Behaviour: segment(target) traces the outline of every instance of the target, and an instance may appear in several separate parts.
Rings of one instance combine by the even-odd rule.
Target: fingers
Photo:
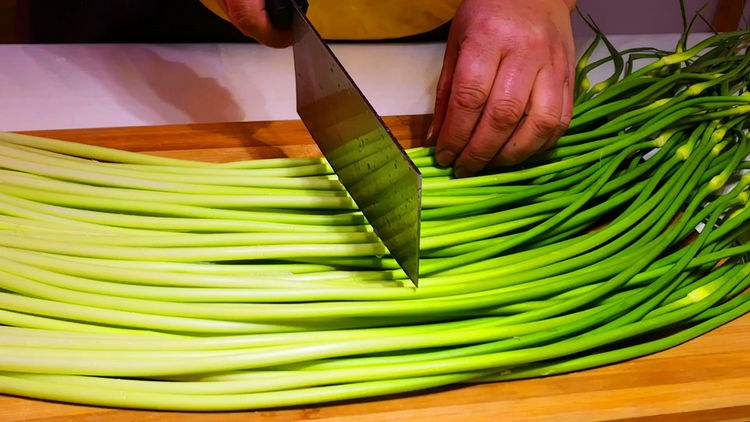
[[[439,165],[446,166],[452,164],[467,144],[478,121],[490,92],[496,74],[499,61],[499,53],[497,49],[487,48],[473,44],[464,43],[461,47],[452,78],[451,87],[444,120],[438,133],[436,149],[436,159]]]
[[[271,23],[265,10],[265,0],[223,0],[225,11],[230,20],[242,33],[255,39],[259,42],[268,46],[278,48],[286,47],[292,44],[292,34],[290,30],[283,30],[275,28]]]
[[[436,161],[440,166],[454,165],[454,175],[460,177],[474,174],[488,164],[501,165],[515,164],[546,148],[551,148],[565,130],[571,118],[572,104],[574,50],[569,11],[563,2],[556,0],[525,0],[508,9],[506,1],[464,0],[454,18],[440,78],[438,82],[434,117],[429,134],[436,137]]]
[[[514,165],[523,161],[541,149],[548,142],[556,140],[556,134],[562,133],[563,92],[561,88],[564,84],[567,73],[551,66],[545,66],[540,70],[534,83],[529,103],[527,115],[505,145],[501,148],[493,163],[497,165]]]
[[[539,66],[533,59],[522,55],[512,55],[502,59],[487,102],[469,143],[464,149],[456,161],[454,173],[455,177],[466,177],[474,174],[490,163],[511,136],[524,114]]]
[[[565,73],[565,79],[562,88],[562,103],[561,120],[559,128],[547,142],[546,142],[540,151],[545,151],[553,147],[558,139],[563,135],[569,124],[572,118],[572,114],[574,98],[574,93],[575,69],[574,65],[575,61],[574,48],[570,46],[566,55],[563,70]]]
[[[550,138],[545,141],[539,152],[545,151],[553,147],[557,141],[564,133],[567,129],[572,117],[573,96],[572,89],[572,85],[567,77],[563,83],[562,92],[562,107],[559,125]]]
[[[444,55],[443,63],[440,75],[437,84],[433,120],[428,130],[426,137],[428,141],[433,141],[441,129],[446,114],[448,101],[451,90],[451,85],[458,55],[458,48],[457,44],[453,39],[453,33],[451,30]]]

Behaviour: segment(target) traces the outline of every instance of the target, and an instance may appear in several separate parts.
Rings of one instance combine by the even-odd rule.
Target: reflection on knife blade
[[[293,23],[294,44],[293,48],[296,79],[297,111],[315,141],[336,173],[339,179],[391,254],[414,284],[418,283],[421,198],[421,175],[366,99],[296,5]]]

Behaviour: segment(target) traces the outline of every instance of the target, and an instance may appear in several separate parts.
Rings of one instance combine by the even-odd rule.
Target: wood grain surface
[[[664,352],[617,364],[582,372],[539,379],[454,387],[372,400],[268,411],[209,413],[150,412],[81,406],[4,396],[0,396],[0,421],[52,421],[75,420],[79,422],[111,420],[118,421],[233,421],[342,420],[372,421],[395,420],[423,421],[452,420],[477,421],[584,421],[589,420],[650,421],[750,421],[750,315],[746,315],[706,335]],[[233,123],[27,132],[32,134],[167,156],[210,161],[225,161],[265,157],[318,155],[318,151],[300,121],[283,122]],[[395,135],[406,146],[420,145],[429,122],[428,116],[399,116],[385,119]]]

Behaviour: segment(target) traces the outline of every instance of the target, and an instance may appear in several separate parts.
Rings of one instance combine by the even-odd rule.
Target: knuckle
[[[479,84],[471,82],[457,84],[453,94],[454,102],[459,108],[470,111],[480,111],[484,105],[487,97],[487,93]]]
[[[520,162],[524,160],[530,156],[538,150],[538,146],[532,145],[531,143],[527,143],[520,146],[516,149],[512,151],[510,155],[516,162]]]
[[[494,156],[493,152],[482,149],[471,148],[473,149],[467,149],[462,155],[464,156],[462,162],[469,163],[473,167],[480,167],[487,163],[491,161]]]
[[[436,149],[441,150],[449,150],[454,153],[462,151],[468,142],[470,135],[471,134],[458,131],[451,130],[450,126],[450,122],[445,122],[442,127],[446,129],[441,131],[438,138]]]
[[[544,136],[554,131],[559,127],[560,123],[560,118],[552,114],[548,113],[542,113],[528,116],[530,126],[532,130],[536,135],[540,136]]]
[[[531,156],[539,150],[542,145],[528,139],[521,140],[517,139],[509,141],[508,145],[501,150],[499,154],[500,157],[503,162],[512,165],[519,164]]]
[[[532,29],[528,31],[525,38],[523,42],[528,46],[536,49],[547,48],[548,46],[548,40],[549,38],[545,32],[539,29],[535,29],[532,26]]]
[[[461,41],[460,45],[461,51],[479,52],[483,51],[487,48],[486,41],[487,40],[483,40],[481,36],[478,36],[478,34],[470,33]]]
[[[502,165],[515,165],[521,163],[527,156],[524,152],[518,149],[511,149],[507,150],[503,150],[499,155],[498,163]]]
[[[513,129],[521,119],[523,116],[524,105],[518,100],[508,98],[493,102],[493,103],[488,106],[487,111],[488,122],[494,130],[501,131],[505,131]]]
[[[501,166],[506,166],[515,165],[521,162],[516,158],[515,154],[503,151],[503,152],[499,153],[493,162],[494,165]]]

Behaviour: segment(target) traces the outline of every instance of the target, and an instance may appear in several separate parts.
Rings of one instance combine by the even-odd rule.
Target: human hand
[[[273,26],[265,9],[265,0],[218,0],[231,23],[237,27],[242,33],[255,39],[259,42],[268,46],[278,48],[286,47],[292,44],[292,34],[290,29],[280,29]]]
[[[465,0],[459,8],[451,26],[441,74],[438,82],[434,118],[428,137],[436,137],[436,161],[444,167],[453,164],[455,177],[469,176],[488,166],[516,165],[537,152],[550,148],[567,128],[572,113],[575,55],[570,16],[576,0]]]

